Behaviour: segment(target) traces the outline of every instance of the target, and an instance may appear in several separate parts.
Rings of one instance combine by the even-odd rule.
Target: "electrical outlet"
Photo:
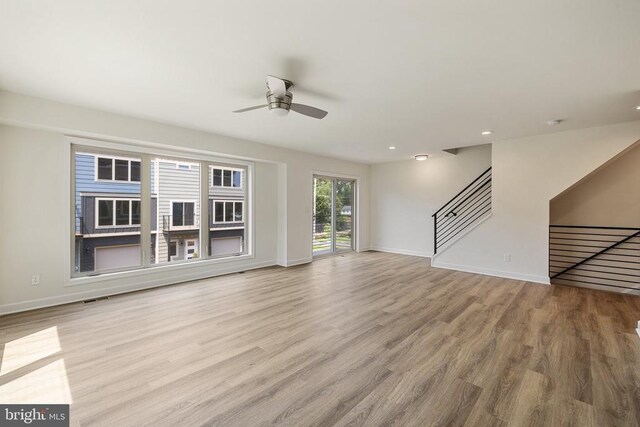
[[[31,283],[33,285],[39,285],[40,283],[40,278],[39,274],[35,274],[31,276],[33,277],[32,278]]]
[[[504,254],[504,261],[507,262],[511,262],[511,254]]]

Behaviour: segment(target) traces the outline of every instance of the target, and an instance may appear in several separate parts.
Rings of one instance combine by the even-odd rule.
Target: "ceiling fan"
[[[266,94],[267,104],[259,105],[245,108],[233,111],[235,113],[240,113],[262,108],[267,107],[272,114],[276,116],[287,116],[289,109],[309,117],[320,119],[324,118],[329,112],[310,106],[296,103],[292,103],[293,94],[289,90],[293,88],[293,82],[269,75],[267,77],[267,90]]]

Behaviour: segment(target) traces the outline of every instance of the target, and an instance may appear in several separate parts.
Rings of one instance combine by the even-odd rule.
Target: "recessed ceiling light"
[[[480,134],[484,135],[488,135],[492,134],[492,131],[488,130],[484,131]]]
[[[397,148],[394,146],[389,146],[388,149],[390,150],[394,150]]]
[[[414,158],[415,160],[420,161],[424,161],[428,159],[428,155],[424,154],[419,154],[421,155],[415,155]]]
[[[640,105],[639,105],[635,107],[636,110],[640,110]]]
[[[548,126],[554,126],[559,124],[564,120],[558,119],[553,119],[555,120],[550,120],[546,122]]]

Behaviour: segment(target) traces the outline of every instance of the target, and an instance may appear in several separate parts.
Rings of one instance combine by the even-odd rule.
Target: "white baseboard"
[[[492,276],[525,281],[546,284],[550,284],[549,278],[546,276],[542,276],[527,274],[504,271],[489,269],[481,267],[447,263],[442,262],[432,258],[432,267],[433,267],[466,272]]]
[[[287,260],[284,265],[284,267],[290,267],[298,265],[306,264],[312,262],[312,258],[308,257],[304,257],[304,258],[295,259],[291,260]]]
[[[368,250],[390,253],[405,255],[416,256],[421,257],[430,258],[434,255],[428,252],[422,251],[404,250],[406,249],[393,248],[373,246]]]
[[[0,316],[8,314],[49,307],[78,302],[88,299],[110,296],[136,291],[171,285],[195,280],[199,280],[218,276],[272,266],[276,265],[275,261],[265,261],[242,266],[235,266],[216,270],[214,273],[201,271],[189,274],[187,273],[181,275],[179,281],[174,278],[162,279],[155,278],[138,282],[133,285],[120,286],[76,292],[68,294],[51,297],[40,298],[14,303],[0,305]]]

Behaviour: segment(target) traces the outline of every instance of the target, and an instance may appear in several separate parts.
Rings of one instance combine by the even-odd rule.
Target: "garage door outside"
[[[117,246],[107,247],[101,247],[95,248],[95,270],[105,270],[117,268],[123,268],[135,266],[139,266],[141,264],[140,251],[140,244],[136,245]]]
[[[225,238],[211,238],[212,246],[212,255],[227,255],[241,253],[242,251],[242,237],[229,237]]]

